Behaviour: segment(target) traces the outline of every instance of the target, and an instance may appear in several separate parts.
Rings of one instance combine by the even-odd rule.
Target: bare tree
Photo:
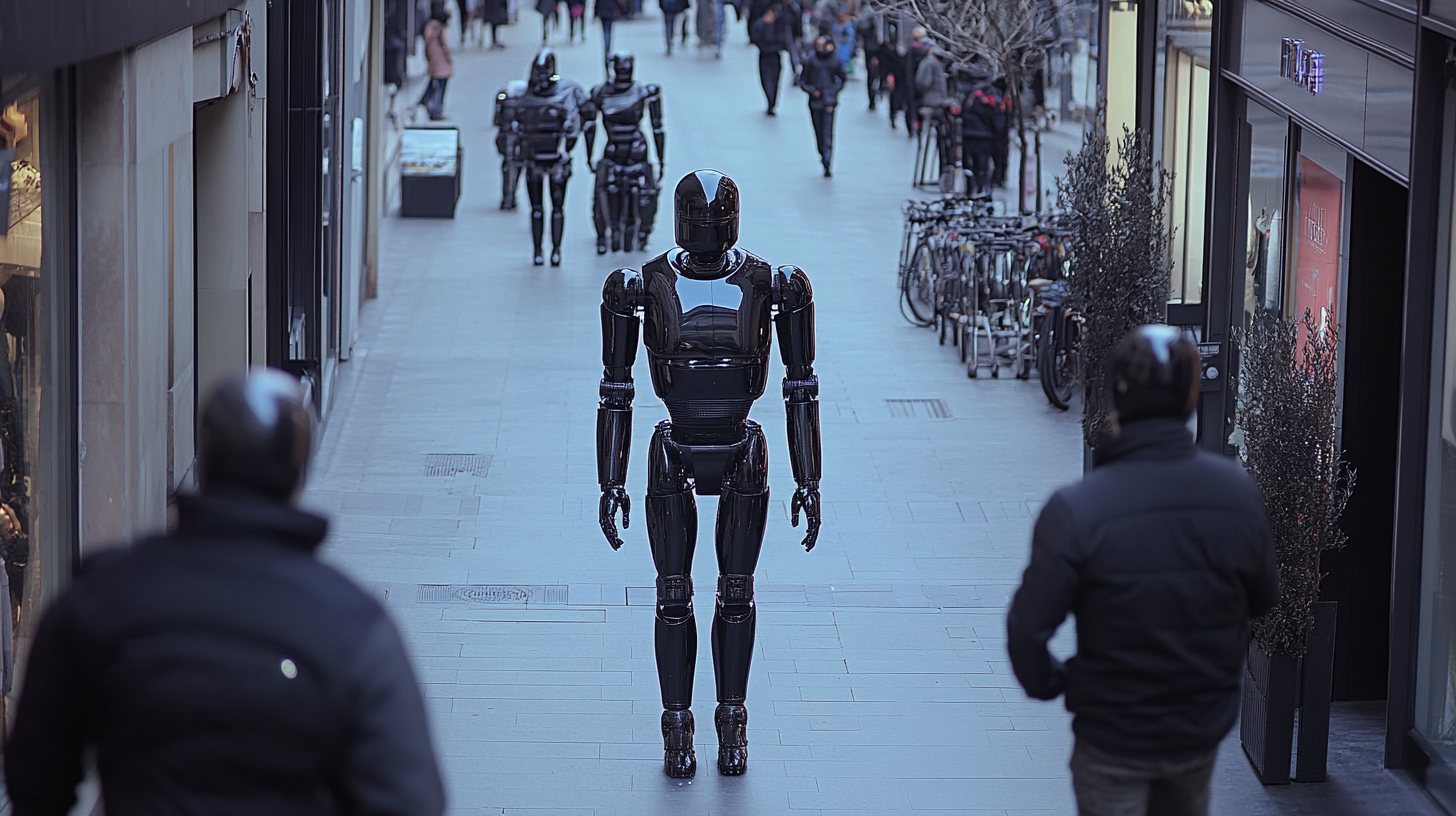
[[[868,0],[870,6],[880,11],[905,13],[926,30],[927,34],[958,63],[969,64],[978,60],[1001,72],[1006,79],[1019,139],[1021,201],[1025,200],[1025,179],[1029,152],[1022,96],[1026,78],[1043,66],[1046,47],[1052,42],[1051,23],[1060,12],[1061,0]]]

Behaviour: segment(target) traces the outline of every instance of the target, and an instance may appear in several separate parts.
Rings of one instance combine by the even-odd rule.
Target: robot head
[[[620,50],[613,53],[609,59],[609,70],[613,83],[618,87],[625,88],[631,85],[633,78],[635,58],[631,51]]]
[[[257,368],[246,375],[235,376],[222,383],[207,401],[200,423],[198,443],[199,477],[203,494],[243,494],[291,504],[300,491],[312,446],[312,421],[299,382],[288,374],[275,369]]]
[[[1124,339],[1113,354],[1109,367],[1108,390],[1120,423],[1124,424],[1141,419],[1161,417],[1185,420],[1192,414],[1198,396],[1201,374],[1201,361],[1196,347],[1175,328],[1158,323],[1138,327]]]
[[[733,180],[718,171],[704,169],[687,175],[678,183],[675,193],[675,235],[677,244],[693,255],[720,256],[737,243],[739,229],[739,191]]]
[[[529,77],[529,84],[531,92],[539,94],[551,93],[559,79],[557,68],[556,58],[552,49],[547,48],[538,53],[532,64]]]

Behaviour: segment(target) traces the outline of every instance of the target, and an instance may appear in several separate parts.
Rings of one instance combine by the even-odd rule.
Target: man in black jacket
[[[835,51],[836,47],[833,40],[821,35],[814,40],[814,54],[805,61],[799,77],[799,85],[809,96],[808,102],[818,150],[821,157],[824,178],[831,177],[834,113],[839,95],[846,82],[845,70]]]
[[[782,69],[782,54],[788,52],[792,69],[797,73],[797,50],[792,31],[793,22],[781,5],[776,3],[767,8],[757,19],[752,20],[749,26],[750,40],[760,50],[759,69],[761,83],[767,102],[766,115],[775,117]]]
[[[281,372],[264,370],[225,383],[207,403],[199,432],[200,496],[178,498],[178,524],[174,533],[93,556],[40,622],[12,735],[5,748],[6,782],[16,816],[64,816],[72,805],[87,751],[94,749],[107,816],[169,813],[220,816],[263,814],[378,814],[382,816],[436,816],[444,810],[444,797],[419,689],[397,631],[378,603],[314,554],[326,531],[326,520],[294,508],[311,446],[311,422],[295,379]]]
[[[1017,678],[1030,696],[1048,701],[1063,693],[1074,718],[1073,783],[1081,816],[1206,815],[1216,749],[1235,721],[1250,619],[1266,612],[1278,599],[1278,580],[1271,535],[1259,489],[1237,464],[1197,449],[1185,425],[1197,398],[1201,363],[1193,345],[1168,326],[1143,326],[1123,341],[1110,364],[1109,390],[1121,431],[1097,451],[1094,470],[1079,482],[1056,491],[1043,508],[1034,527],[1031,560],[1008,614],[1008,650]],[[1070,611],[1077,619],[1077,655],[1064,664],[1049,654],[1046,644]]]

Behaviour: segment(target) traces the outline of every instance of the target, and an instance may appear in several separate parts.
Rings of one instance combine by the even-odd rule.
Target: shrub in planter
[[[1320,585],[1319,557],[1323,551],[1344,546],[1345,536],[1337,523],[1354,485],[1354,473],[1336,447],[1338,330],[1319,325],[1307,311],[1300,321],[1262,313],[1238,337],[1240,360],[1238,422],[1242,435],[1241,459],[1261,490],[1273,535],[1281,587],[1281,598],[1273,610],[1253,622],[1241,730],[1245,750],[1264,784],[1287,782],[1294,717],[1301,667],[1307,679],[1300,748],[1306,749],[1305,732],[1328,734],[1329,668],[1333,648],[1322,648],[1301,666],[1309,642],[1332,643],[1333,610],[1321,609],[1319,630],[1315,627]],[[1317,776],[1323,778],[1323,745],[1308,744],[1309,751],[1320,751]],[[1314,767],[1302,764],[1301,779],[1315,774]]]
[[[1111,409],[1105,394],[1106,361],[1125,336],[1138,325],[1164,322],[1171,278],[1170,231],[1164,218],[1169,209],[1172,176],[1155,160],[1150,137],[1145,131],[1125,130],[1114,149],[1099,130],[1085,137],[1081,152],[1066,158],[1067,174],[1058,180],[1060,203],[1075,229],[1071,253],[1070,293],[1072,301],[1084,317],[1080,346],[1084,391],[1083,437],[1088,447],[1097,449],[1111,432]]]

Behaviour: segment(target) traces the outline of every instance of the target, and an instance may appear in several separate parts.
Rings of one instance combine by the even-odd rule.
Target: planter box
[[[1240,729],[1241,744],[1258,777],[1265,786],[1290,783],[1296,711],[1299,715],[1298,759],[1294,779],[1304,782],[1324,781],[1326,775],[1336,610],[1336,602],[1319,602],[1313,605],[1314,625],[1307,638],[1305,658],[1300,659],[1287,655],[1266,655],[1256,640],[1251,639],[1248,648],[1242,698]]]

